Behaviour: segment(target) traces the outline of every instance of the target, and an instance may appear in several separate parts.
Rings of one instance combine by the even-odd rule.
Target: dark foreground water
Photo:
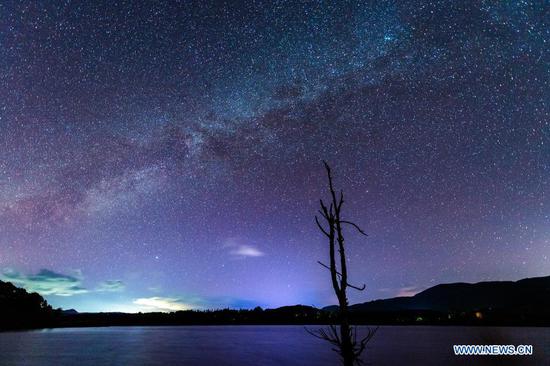
[[[201,366],[234,365],[245,366],[290,365],[338,365],[338,358],[330,349],[328,344],[309,335],[299,326],[184,326],[180,327],[138,327],[74,328],[0,333],[0,365],[56,366],[147,365],[178,365]],[[364,359],[374,365],[550,365],[550,328],[510,328],[444,327],[421,326],[395,327],[381,327],[369,346]],[[534,356],[453,356],[452,344],[533,344]]]

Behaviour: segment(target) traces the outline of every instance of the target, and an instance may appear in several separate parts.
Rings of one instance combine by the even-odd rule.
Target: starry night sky
[[[319,199],[327,195],[322,159],[332,164],[337,186],[346,192],[345,217],[361,225],[370,236],[366,239],[349,230],[347,240],[352,282],[367,284],[365,293],[351,293],[351,302],[411,294],[441,282],[519,279],[550,274],[550,232],[549,15],[546,1],[389,1],[347,2],[228,1],[143,2],[127,1],[7,1],[0,2],[0,278],[42,293],[53,305],[85,311],[141,311],[195,308],[278,306],[298,303],[321,306],[335,303],[328,272],[315,262],[328,258],[326,241],[313,222]]]

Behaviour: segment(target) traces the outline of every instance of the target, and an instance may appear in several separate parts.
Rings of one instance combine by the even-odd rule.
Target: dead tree
[[[369,341],[374,335],[377,329],[369,329],[365,338],[358,339],[356,327],[350,325],[347,294],[347,287],[360,291],[365,290],[365,285],[359,286],[351,285],[348,281],[347,260],[346,262],[344,235],[342,229],[344,225],[355,229],[361,234],[366,236],[365,232],[356,224],[341,218],[341,212],[344,201],[343,190],[337,198],[333,185],[331,170],[328,164],[324,162],[328,178],[331,200],[328,206],[320,199],[321,210],[319,212],[324,222],[324,226],[316,215],[315,220],[318,227],[328,240],[329,248],[329,265],[317,262],[322,266],[330,271],[332,285],[338,300],[339,327],[331,325],[327,328],[322,328],[314,331],[306,329],[311,335],[329,342],[333,345],[333,350],[339,354],[344,366],[351,366],[362,363],[360,357]],[[336,255],[337,248],[339,257],[338,265]]]

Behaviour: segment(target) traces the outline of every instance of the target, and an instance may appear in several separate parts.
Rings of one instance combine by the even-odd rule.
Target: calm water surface
[[[307,334],[301,326],[183,326],[179,327],[131,327],[75,328],[0,333],[0,366],[18,365],[39,366],[50,365],[69,366],[132,365],[179,365],[202,366],[231,365],[247,366],[270,365],[338,365],[338,358],[326,343]],[[372,341],[364,359],[374,365],[550,365],[550,328],[511,328],[447,327],[410,326],[406,327],[381,327]],[[495,357],[491,356],[463,357],[453,356],[452,344],[533,344],[534,356]]]

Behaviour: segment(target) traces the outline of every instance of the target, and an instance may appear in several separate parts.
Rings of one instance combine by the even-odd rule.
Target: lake
[[[35,366],[54,365],[58,366],[141,365],[184,365],[201,366],[234,365],[244,366],[291,365],[338,365],[338,358],[327,343],[308,335],[301,326],[176,326],[172,327],[131,327],[71,328],[0,333],[0,366],[16,365]],[[550,328],[502,327],[385,326],[380,328],[366,352],[364,360],[373,365],[536,365],[550,364]],[[533,344],[534,356],[453,356],[452,344]]]

